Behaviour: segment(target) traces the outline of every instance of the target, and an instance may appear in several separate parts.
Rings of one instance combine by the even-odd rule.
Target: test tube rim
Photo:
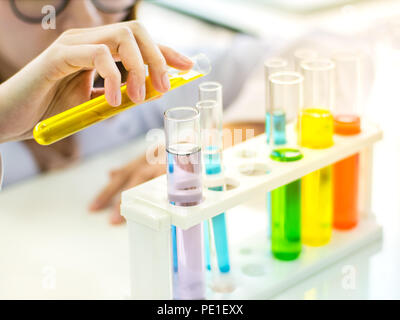
[[[221,91],[223,87],[221,83],[214,81],[206,81],[199,84],[199,89],[203,91],[209,91],[207,92],[214,91],[221,89]],[[216,87],[212,88],[208,88],[206,87],[210,85],[214,85]]]
[[[274,73],[269,76],[269,81],[274,84],[283,85],[293,85],[302,83],[304,79],[303,75],[300,74],[300,73],[292,71],[281,71],[283,72],[278,72]],[[275,78],[280,77],[283,76],[291,76],[297,78],[294,80],[289,81],[279,80]]]
[[[264,62],[264,66],[267,68],[274,67],[272,68],[287,67],[288,65],[288,60],[280,57],[273,57],[268,59]],[[273,63],[276,62],[280,62],[276,64]]]
[[[309,59],[303,60],[300,64],[301,69],[305,70],[306,71],[330,71],[334,69],[335,68],[335,64],[333,60],[328,58],[317,58],[315,59]],[[316,67],[312,67],[308,65],[312,63],[316,63],[325,64],[325,66]]]
[[[175,107],[167,109],[164,113],[164,119],[168,121],[178,122],[182,122],[191,121],[195,120],[200,117],[200,113],[199,109],[195,107],[186,106],[182,106],[180,107]],[[194,112],[194,115],[190,117],[181,119],[178,119],[171,117],[168,116],[168,113],[170,113],[174,111],[178,111],[179,110],[189,110]]]
[[[299,48],[294,51],[293,56],[298,59],[304,61],[302,60],[315,59],[318,57],[318,53],[316,50],[309,48]],[[305,56],[299,53],[305,53],[303,52],[312,53],[312,57],[306,56],[308,57],[303,57]]]
[[[201,52],[189,58],[194,63],[192,69],[196,70],[197,69],[197,71],[205,76],[209,74],[210,73],[212,69],[211,62],[207,55]],[[199,61],[202,61],[206,63],[206,67],[204,68],[199,68],[201,69],[196,68],[197,67],[195,66],[200,67],[200,65]]]
[[[342,51],[337,51],[332,55],[332,59],[334,62],[337,61],[353,61],[360,62],[361,60],[361,54],[359,51],[349,50],[340,50]]]
[[[210,109],[217,108],[218,105],[216,101],[214,100],[206,99],[208,100],[201,100],[196,103],[196,107],[198,110],[205,109]],[[209,103],[213,106],[199,106],[204,103]]]

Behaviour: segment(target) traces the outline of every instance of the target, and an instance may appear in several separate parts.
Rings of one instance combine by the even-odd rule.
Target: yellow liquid
[[[328,243],[331,237],[332,229],[333,201],[332,167],[332,166],[329,166],[311,173],[303,177],[301,184],[302,208],[301,214],[302,216],[302,226],[301,237],[304,244],[311,246],[321,246]]]
[[[333,198],[332,165],[303,176],[301,184],[302,208],[302,242],[307,245],[312,246],[321,246],[327,244],[330,240],[332,232]],[[302,146],[315,149],[326,148],[333,145],[333,135],[334,123],[332,114],[327,110],[315,108],[304,109],[301,115],[300,131],[300,142]]]
[[[316,149],[329,147],[333,145],[334,120],[332,115],[330,111],[322,109],[314,108],[309,108],[302,111],[300,119],[300,140],[301,138],[300,144],[305,147]]]
[[[34,138],[40,145],[48,145],[60,140],[88,127],[138,105],[132,102],[128,97],[126,85],[121,87],[122,99],[121,105],[117,107],[111,106],[106,100],[104,95],[98,97],[38,123],[35,127],[33,133]],[[193,71],[170,75],[170,90],[174,89],[203,76],[203,74]],[[146,97],[144,103],[152,100],[161,96],[162,94],[155,90],[151,83],[151,79],[147,76],[146,81]]]

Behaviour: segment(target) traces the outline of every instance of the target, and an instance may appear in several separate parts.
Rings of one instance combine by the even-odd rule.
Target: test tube
[[[199,96],[200,100],[196,107],[200,110],[201,116],[202,144],[205,175],[210,179],[219,177],[223,177],[223,171],[222,152],[223,148],[222,137],[222,116],[223,112],[222,91],[222,85],[217,82],[204,82],[199,85]],[[215,252],[217,259],[219,272],[226,273],[230,271],[230,265],[228,239],[225,213],[222,213],[209,220],[204,222],[205,236],[205,247],[206,263],[207,269],[212,270],[211,255],[211,248],[215,248]],[[218,185],[209,189],[216,191],[224,191],[226,185]]]
[[[347,51],[349,52],[338,52],[333,57],[336,67],[336,101],[334,111],[334,127],[335,133],[342,135],[354,135],[361,132],[361,101],[360,97],[361,91],[361,58],[359,53]],[[333,168],[334,184],[334,203],[333,224],[334,228],[342,230],[350,229],[356,226],[358,222],[358,192],[359,170],[359,154],[357,154],[346,158],[334,164]]]
[[[293,55],[294,69],[297,72],[301,72],[301,68],[300,65],[303,61],[311,59],[315,59],[319,56],[318,55],[317,51],[314,50],[309,48],[300,48],[296,50],[295,50]]]
[[[166,138],[168,199],[172,205],[181,206],[193,206],[199,204],[202,200],[202,170],[200,126],[200,114],[197,108],[189,107],[175,107],[167,110],[164,114],[164,122]],[[186,230],[176,227],[172,228],[174,272],[174,283],[173,290],[175,299],[205,299],[205,278],[203,238],[203,227],[201,223]]]
[[[106,100],[104,95],[98,97],[42,121],[37,124],[33,131],[33,136],[37,143],[44,145],[48,145],[67,137],[90,126],[138,105],[132,102],[127,94],[127,88],[125,84],[121,89],[122,101],[119,107],[112,107]],[[171,68],[168,71],[170,83],[170,90],[172,90],[208,74],[211,70],[211,65],[206,55],[201,53],[190,58],[194,64],[190,71],[182,71]],[[162,96],[162,94],[156,91],[152,85],[149,75],[145,80],[146,90],[146,95],[145,100],[141,104]]]
[[[270,97],[269,76],[275,73],[287,70],[288,66],[288,61],[282,58],[278,57],[274,57],[269,59],[265,61],[264,66],[264,70],[266,87],[265,94],[266,111],[265,128],[267,143],[269,143],[272,130],[273,127],[275,134],[274,139],[275,139],[274,143],[279,144],[286,144],[286,135],[284,130],[286,123],[286,117],[282,110],[274,109],[270,108]]]
[[[301,251],[301,180],[299,179],[286,185],[276,188],[270,192],[271,210],[271,249],[275,258],[282,260],[294,260],[300,255]],[[269,76],[270,96],[270,105],[271,109],[282,110],[283,114],[287,110],[295,110],[299,111],[302,101],[302,92],[303,76],[296,72],[278,72]],[[288,141],[285,146],[275,143],[276,139],[274,139],[276,128],[272,126],[271,137],[271,150],[270,158],[275,161],[282,162],[291,162],[301,160],[303,156],[298,146],[297,141]]]
[[[333,117],[331,112],[334,101],[334,63],[328,59],[312,59],[301,62],[301,70],[304,77],[304,102],[300,118],[300,144],[305,147],[315,149],[326,148],[333,145]],[[320,246],[329,242],[331,237],[332,229],[333,197],[332,172],[332,166],[328,166],[307,175],[302,178],[302,239],[303,243],[311,246]]]

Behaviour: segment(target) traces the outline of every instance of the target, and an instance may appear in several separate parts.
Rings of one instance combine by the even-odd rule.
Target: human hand
[[[33,127],[40,121],[86,101],[94,95],[99,95],[99,90],[93,90],[93,81],[95,70],[104,80],[105,86],[103,91],[108,102],[113,106],[118,106],[121,101],[121,75],[114,61],[121,61],[128,73],[127,80],[127,94],[134,103],[141,103],[145,97],[145,65],[149,66],[149,72],[154,88],[161,93],[168,91],[170,86],[167,71],[167,65],[182,70],[190,69],[193,64],[189,59],[170,48],[155,44],[143,26],[138,21],[130,21],[121,23],[86,29],[71,29],[62,34],[54,43],[35,59],[7,81],[0,85],[0,142],[32,138]]]
[[[109,219],[110,223],[115,225],[123,223],[126,220],[120,215],[121,192],[159,176],[165,173],[165,164],[152,164],[148,162],[145,155],[127,164],[120,169],[112,170],[109,175],[109,182],[95,198],[89,206],[90,211],[95,212],[112,206],[112,211]],[[165,159],[165,148],[159,145],[154,152],[155,156],[161,159]]]

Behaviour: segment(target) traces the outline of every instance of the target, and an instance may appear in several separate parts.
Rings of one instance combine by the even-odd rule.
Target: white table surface
[[[121,299],[126,297],[129,289],[128,272],[128,246],[126,226],[113,227],[108,224],[107,210],[98,214],[88,214],[87,207],[91,199],[107,180],[107,172],[142,153],[145,148],[144,138],[92,158],[67,170],[42,176],[5,189],[0,194],[0,299],[27,298]],[[278,295],[277,299],[400,298],[400,216],[400,137],[398,124],[400,93],[398,89],[398,75],[400,68],[399,54],[383,45],[377,48],[378,63],[377,78],[366,107],[367,115],[382,126],[386,138],[376,146],[374,161],[373,209],[384,229],[384,240],[334,265]],[[349,268],[355,272],[355,287],[349,288],[343,284]],[[144,13],[159,11],[148,6],[144,6]],[[148,29],[157,29],[156,16]],[[221,31],[221,38],[230,36]],[[199,29],[204,27],[194,22]],[[259,103],[264,103],[261,96]]]

